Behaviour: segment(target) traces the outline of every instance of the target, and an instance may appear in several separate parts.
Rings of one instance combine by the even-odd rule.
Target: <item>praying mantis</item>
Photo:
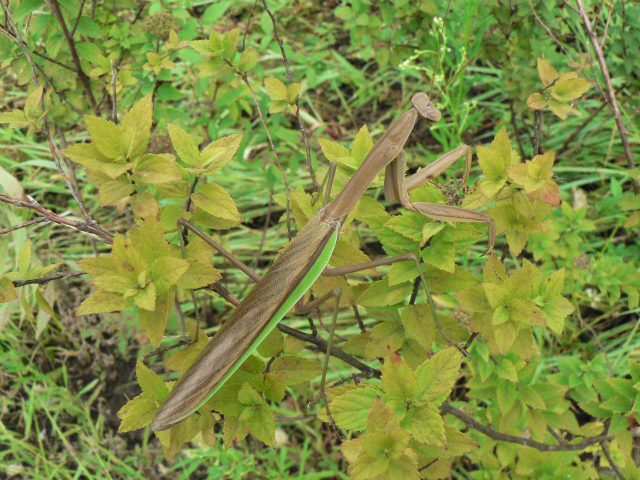
[[[221,387],[257,347],[291,308],[295,305],[321,274],[338,275],[371,268],[371,263],[325,271],[337,241],[342,223],[379,172],[386,167],[385,180],[385,197],[387,201],[397,200],[404,208],[421,213],[436,220],[483,223],[489,225],[489,251],[494,245],[495,227],[492,219],[487,215],[457,207],[423,202],[412,203],[407,193],[442,173],[460,158],[465,157],[464,184],[468,178],[471,164],[471,148],[463,145],[447,153],[409,178],[405,179],[406,157],[402,149],[418,120],[422,118],[434,123],[440,120],[441,114],[425,93],[416,93],[412,98],[412,107],[401,115],[375,144],[363,162],[334,200],[327,204],[329,194],[325,194],[325,203],[300,231],[296,237],[284,250],[202,351],[185,374],[181,377],[157,411],[151,423],[152,431],[163,431],[176,425],[198,409]],[[200,236],[205,235],[186,221],[178,221]],[[423,286],[427,289],[422,269],[418,268]],[[411,260],[406,255],[389,261]]]

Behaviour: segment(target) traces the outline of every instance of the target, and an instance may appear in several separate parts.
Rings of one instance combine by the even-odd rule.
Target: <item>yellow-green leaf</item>
[[[192,194],[192,199],[193,203],[215,217],[240,223],[241,217],[236,206],[229,194],[220,186],[216,184],[210,183],[201,186],[196,193]]]
[[[11,280],[6,276],[0,276],[0,303],[5,303],[17,299],[17,293],[15,288]]]
[[[288,105],[288,92],[287,88],[284,83],[280,80],[273,77],[265,78],[264,83],[266,89],[271,98],[272,102],[280,100],[286,101],[286,105]]]
[[[171,182],[181,180],[181,177],[176,167],[173,163],[174,156],[170,154],[145,154],[136,165],[131,176],[131,180],[135,182],[139,185],[151,185]]]

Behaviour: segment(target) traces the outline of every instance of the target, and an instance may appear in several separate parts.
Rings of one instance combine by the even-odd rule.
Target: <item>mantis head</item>
[[[419,115],[428,120],[432,122],[438,122],[441,118],[441,113],[430,100],[427,94],[420,92],[413,95],[412,99],[412,103]]]

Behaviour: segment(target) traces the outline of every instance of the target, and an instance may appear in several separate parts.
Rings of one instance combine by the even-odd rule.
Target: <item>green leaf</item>
[[[490,147],[476,146],[476,152],[480,166],[486,178],[480,181],[478,185],[478,189],[489,198],[493,198],[505,185],[508,178],[506,169],[512,164],[517,162],[520,159],[512,148],[504,125],[496,135]]]
[[[389,272],[388,279],[389,285],[392,286],[411,281],[418,277],[419,275],[415,262],[411,261],[404,261],[400,262],[397,262],[391,265]]]
[[[104,164],[110,162],[110,159],[108,158],[99,151],[93,143],[86,143],[84,144],[79,144],[73,145],[64,150],[63,153],[73,161],[91,169],[101,170]]]
[[[177,285],[182,288],[193,289],[201,288],[211,284],[221,279],[222,277],[218,270],[211,266],[198,261],[189,259],[189,267],[183,275],[178,280]]]
[[[293,83],[288,86],[287,90],[287,94],[288,100],[290,104],[294,104],[300,92],[302,87],[301,84],[297,83]]]
[[[337,143],[323,138],[319,138],[318,141],[325,156],[329,161],[337,161],[338,158],[345,157],[349,157],[351,154],[349,150],[345,147]]]
[[[223,437],[225,446],[228,447],[234,446],[246,438],[249,432],[249,428],[246,423],[241,421],[236,417],[227,416],[225,420],[223,428]]]
[[[17,299],[17,293],[15,288],[11,280],[6,276],[0,276],[0,303],[6,303]]]
[[[208,145],[200,154],[198,161],[198,165],[204,168],[207,175],[211,175],[216,173],[229,163],[236,153],[241,143],[243,136],[242,134],[234,134],[228,136],[222,137]]]
[[[560,102],[554,99],[549,99],[549,107],[554,114],[562,120],[566,120],[571,112],[571,105],[566,103]]]
[[[100,153],[113,162],[122,164],[126,163],[128,151],[126,144],[125,136],[121,128],[112,122],[99,117],[88,115],[85,118],[88,130],[91,136],[93,144]]]
[[[144,190],[131,197],[130,201],[131,209],[135,216],[145,219],[150,218],[156,219],[159,210],[158,203],[153,195],[146,190]],[[133,189],[134,189],[132,185],[129,186]]]
[[[247,72],[251,70],[256,67],[257,63],[257,51],[253,48],[246,48],[242,53],[239,61],[236,65],[239,71],[243,72]]]
[[[589,90],[591,86],[591,82],[583,78],[569,78],[565,79],[563,74],[558,80],[551,89],[551,94],[553,98],[559,101],[570,101],[580,97]]]
[[[197,192],[192,195],[192,199],[193,203],[215,217],[239,223],[241,218],[236,206],[229,194],[220,186],[216,184],[211,183],[209,184],[201,185]]]
[[[145,154],[136,165],[131,176],[131,180],[135,182],[139,185],[152,185],[166,183],[181,180],[181,177],[172,160],[176,157],[170,154]]]
[[[43,86],[38,86],[40,87],[35,88],[32,93],[28,96],[24,106],[24,113],[27,119],[35,119],[39,118],[42,114],[41,101],[44,89]]]
[[[92,257],[79,261],[78,264],[83,270],[93,277],[98,277],[98,276],[111,274],[118,275],[119,271],[115,263],[115,261],[112,255],[108,254],[109,255],[101,255],[96,257]]]
[[[370,331],[369,337],[369,341],[366,345],[365,352],[365,359],[370,360],[380,357],[384,357],[389,349],[396,351],[402,347],[404,340],[404,332],[398,323],[394,321],[384,321],[376,326]]]
[[[542,58],[537,58],[537,68],[539,76],[542,82],[545,87],[549,86],[553,81],[559,77],[559,74],[555,68],[546,60]]]
[[[339,427],[348,430],[364,431],[366,427],[366,420],[374,400],[378,396],[382,393],[379,387],[363,386],[359,386],[333,399],[329,405],[329,409],[334,420]],[[323,408],[318,411],[318,418],[326,422],[330,421],[329,420]]]
[[[276,357],[283,350],[284,346],[284,337],[282,333],[277,329],[273,329],[262,342],[257,349],[258,353],[263,357],[267,358],[272,357]]]
[[[371,307],[380,307],[393,305],[401,302],[405,300],[410,296],[412,289],[412,285],[408,283],[398,285],[390,286],[388,278],[384,278],[374,283],[358,298],[357,302],[359,305]]]
[[[157,296],[155,304],[155,309],[151,311],[140,309],[139,314],[141,327],[145,334],[156,348],[159,347],[163,336],[168,318],[168,314],[173,307],[175,296],[175,288],[173,288],[162,294]]]
[[[138,291],[133,297],[135,305],[145,310],[151,311],[155,310],[156,300],[156,285],[153,283],[149,283],[143,288]]]
[[[152,264],[157,259],[163,256],[167,256],[171,255],[171,250],[165,238],[162,227],[158,221],[154,218],[147,218],[140,227],[134,227],[129,230],[129,236],[131,243],[135,250],[139,252],[148,264]]]
[[[402,359],[394,352],[388,352],[381,370],[383,375],[381,379],[383,389],[391,402],[406,409],[408,404],[413,400],[419,400],[420,387],[416,376]]]
[[[274,360],[271,366],[271,372],[284,372],[287,385],[294,385],[315,379],[322,371],[322,367],[315,362],[312,361],[305,358],[291,355],[282,355]]]
[[[509,321],[499,325],[495,325],[494,330],[494,334],[497,345],[499,350],[502,355],[505,355],[509,350],[513,344],[515,340],[517,335],[517,331],[516,327],[513,322]]]
[[[285,375],[281,372],[269,372],[264,375],[264,394],[266,399],[277,402],[281,401],[285,397],[286,391]]]
[[[30,121],[26,117],[23,111],[16,110],[11,112],[0,113],[0,123],[8,123],[9,128],[21,128],[26,127],[30,125]]]
[[[357,134],[353,142],[351,152],[351,157],[355,159],[358,165],[364,160],[369,152],[372,148],[374,144],[368,129],[366,125],[363,125]]]
[[[441,404],[447,397],[450,393],[459,373],[461,362],[461,354],[456,348],[452,347],[437,353],[417,368],[416,373],[421,389],[420,399],[425,402],[432,402],[437,406]]]
[[[152,101],[152,94],[148,94],[138,101],[122,119],[121,127],[123,134],[123,142],[126,147],[128,157],[134,160],[140,157],[146,151],[150,136],[152,121],[153,106]]]
[[[423,347],[428,350],[432,349],[435,338],[435,324],[430,306],[422,303],[417,305],[409,305],[403,308],[401,314],[401,321],[409,337],[417,341]]]
[[[253,388],[249,384],[248,382],[244,382],[238,392],[238,401],[244,405],[255,406],[266,404],[261,395]]]
[[[26,240],[21,246],[18,252],[17,261],[18,271],[23,275],[27,273],[29,269],[31,263],[32,251],[32,244],[31,240]]]
[[[408,432],[411,433],[416,441],[443,448],[446,447],[446,440],[443,420],[437,407],[432,403],[428,403],[424,405],[412,405],[408,410],[400,425]]]
[[[424,216],[417,212],[403,212],[401,215],[395,216],[385,223],[384,226],[410,239],[419,244],[422,242],[423,234]]]
[[[273,447],[275,444],[275,419],[272,410],[267,404],[256,407],[253,415],[246,421],[252,435],[265,444]]]
[[[230,31],[224,35],[222,42],[223,45],[224,55],[227,59],[231,60],[236,50],[236,47],[241,31],[239,28],[235,28]]]
[[[195,40],[189,42],[189,46],[197,52],[203,55],[208,56],[212,56],[216,53],[211,48],[210,41],[206,40]],[[214,33],[213,29],[211,33]]]
[[[169,123],[167,125],[173,146],[180,159],[188,165],[198,165],[200,154],[198,147],[192,135],[191,135],[181,128],[173,124]]]
[[[138,383],[142,389],[144,396],[152,399],[158,402],[162,402],[167,396],[169,392],[167,387],[163,380],[154,372],[143,363],[139,358],[136,367],[136,375]]]
[[[443,241],[440,237],[436,237],[429,247],[421,251],[422,258],[429,264],[442,270],[452,274],[455,272],[455,244]]]
[[[546,108],[548,104],[548,100],[543,94],[539,93],[533,93],[527,98],[526,105],[530,108],[534,110],[540,110]]]
[[[118,293],[123,295],[136,287],[137,280],[135,275],[125,275],[121,273],[114,275],[103,275],[93,278],[92,283],[97,288],[109,292]]]
[[[157,293],[161,294],[177,283],[185,272],[189,269],[190,265],[186,260],[170,256],[164,256],[157,259],[153,264],[151,268],[151,277],[157,287]]]
[[[466,434],[459,431],[453,427],[445,423],[444,425],[445,441],[446,448],[438,447],[431,445],[420,444],[416,446],[412,445],[416,449],[418,453],[426,457],[439,457],[446,458],[464,455],[478,448],[478,443]]]
[[[98,290],[85,299],[80,306],[77,312],[77,315],[81,315],[119,311],[134,305],[131,298],[124,299],[121,294],[117,293],[109,292]]]
[[[108,180],[103,183],[99,188],[99,193],[98,197],[100,206],[117,205],[125,198],[131,195],[135,190],[135,186],[129,182],[129,180],[123,175],[114,180],[105,175]],[[100,172],[95,172],[100,175],[104,175]],[[90,175],[88,176],[91,180]]]
[[[130,432],[148,426],[151,422],[157,410],[157,405],[154,400],[143,395],[141,395],[132,399],[119,410],[117,414],[122,421],[118,430],[119,433]]]
[[[287,101],[288,106],[288,93],[287,88],[284,83],[280,80],[273,77],[269,77],[264,79],[264,84],[268,94],[269,94],[272,101]]]

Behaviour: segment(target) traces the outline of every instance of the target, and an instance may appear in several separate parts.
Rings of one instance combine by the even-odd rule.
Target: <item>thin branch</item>
[[[38,51],[33,50],[33,54],[40,57],[61,67],[74,73],[74,69],[56,60],[38,52]]]
[[[550,452],[561,451],[577,451],[582,450],[592,445],[614,439],[606,434],[593,437],[586,437],[580,443],[574,444],[567,443],[558,445],[542,443],[531,439],[498,432],[492,428],[480,423],[448,402],[444,402],[440,407],[441,413],[450,414],[454,416],[465,423],[468,428],[474,429],[497,441],[502,441],[530,447],[542,451]]]
[[[100,114],[91,87],[90,79],[82,68],[80,58],[76,48],[75,41],[71,33],[68,28],[60,7],[58,0],[45,0],[45,2],[49,7],[60,25],[64,36],[69,47],[69,51],[74,64],[76,74],[82,85],[88,100],[96,116]]]
[[[113,242],[113,236],[98,227],[94,225],[68,219],[60,216],[46,209],[34,201],[28,202],[14,199],[0,194],[0,201],[19,207],[30,208],[49,218],[53,222],[71,227],[81,232],[90,234],[94,236],[105,243],[112,244]]]
[[[50,218],[44,217],[39,217],[34,219],[27,221],[18,225],[13,226],[0,230],[0,235],[9,233],[16,230],[37,224],[43,222],[48,222]]]
[[[44,129],[55,164],[58,171],[63,178],[71,194],[76,201],[87,223],[96,229],[101,231],[110,237],[91,217],[86,210],[80,196],[76,190],[63,169],[58,156],[56,147],[51,134],[51,127],[45,104],[43,95],[40,100],[41,108],[43,112],[44,122]],[[15,36],[15,40],[24,52],[31,69],[32,77],[34,83],[38,88],[40,85],[36,73],[35,64],[18,28],[14,22],[5,0],[0,0],[4,11],[8,27],[13,30]],[[55,2],[57,0],[46,0]]]
[[[316,414],[307,414],[305,415],[301,415],[293,417],[279,417],[275,418],[276,423],[277,422],[290,422],[314,418],[318,415]]]
[[[621,480],[626,480],[625,476],[622,473],[612,457],[611,456],[607,446],[605,442],[601,442],[601,446],[604,453],[611,467],[619,478]]]
[[[332,346],[330,354],[364,373],[365,377],[376,378],[381,378],[381,371],[372,368],[336,347]],[[280,331],[284,333],[317,346],[325,351],[327,350],[328,343],[320,337],[308,334],[294,329],[280,323],[277,326]]]
[[[73,37],[79,24],[80,19],[81,19],[84,6],[86,0],[82,0],[80,5],[79,8],[77,17],[73,27],[71,31],[71,36]]]
[[[35,62],[34,65],[41,75],[50,86],[60,99],[66,103],[68,107],[72,110],[82,119],[85,114],[72,104],[70,102],[62,92],[58,91],[57,87],[53,81],[53,80],[48,77],[42,67]],[[50,151],[50,149],[45,149],[46,151]]]
[[[569,59],[573,60],[570,54],[566,49],[562,43],[557,39],[550,29],[549,29],[538,15],[533,4],[532,0],[529,0],[530,5],[533,12],[538,22],[545,30],[549,35],[557,44],[562,50]]]
[[[110,59],[111,74],[112,94],[112,117],[113,123],[118,124],[117,111],[117,96],[116,79],[117,81],[116,70],[112,59]]]
[[[245,74],[242,78],[252,94],[261,121],[266,131],[270,145],[275,157],[277,165],[281,173],[285,185],[286,201],[287,223],[288,238],[290,241],[292,237],[290,217],[290,188],[289,183],[283,168],[272,138],[270,131],[264,119],[261,108],[254,91],[250,84],[248,78]]]
[[[609,74],[601,48],[586,11],[582,0],[575,0],[577,5],[586,30],[588,34],[601,70],[613,115],[614,116],[627,161],[627,166],[630,170],[635,168],[635,164],[627,136],[627,132],[623,123]],[[632,182],[634,193],[639,195],[640,191],[640,185],[635,178]]]
[[[584,121],[581,125],[574,130],[569,137],[566,138],[561,147],[556,150],[561,154],[562,154],[567,147],[579,134],[586,126],[590,124],[593,119],[604,109],[606,103],[602,103],[599,107],[592,112]],[[559,158],[557,155],[555,159]]]
[[[301,117],[299,103],[299,98],[297,97],[295,102],[296,106],[296,114],[299,127],[305,147],[307,161],[307,165],[311,178],[313,186],[315,192],[319,192],[319,186],[312,166],[309,140]],[[290,71],[288,58],[285,52],[283,40],[281,38],[278,33],[276,16],[271,11],[268,7],[266,0],[262,0],[265,10],[272,20],[273,28],[273,33],[280,48],[282,55],[289,84],[293,83],[292,75]]]
[[[26,285],[37,284],[42,284],[47,283],[51,281],[61,279],[65,279],[79,276],[87,274],[83,271],[75,271],[73,272],[61,272],[50,276],[27,280],[14,281],[12,282],[15,287],[21,287]]]

